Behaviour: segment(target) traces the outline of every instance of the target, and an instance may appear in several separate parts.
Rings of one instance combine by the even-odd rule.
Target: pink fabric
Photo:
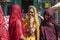
[[[49,14],[51,16],[55,15],[53,14],[53,10],[51,8],[47,8],[49,9],[46,9],[47,14]]]
[[[9,40],[10,39],[9,36],[9,32],[6,28],[6,22],[5,21],[3,12],[1,6],[0,7],[0,40]]]
[[[24,33],[24,27],[22,21],[22,14],[20,6],[18,4],[14,4],[13,6],[12,4],[12,7],[10,11],[10,15],[9,24],[9,28],[10,36],[10,40],[19,40],[21,35],[25,34]]]
[[[56,25],[59,26],[58,22],[54,17],[54,13],[52,9],[50,8],[48,9],[46,9],[46,13],[50,15],[51,16],[53,16],[49,19],[50,21],[51,22]]]

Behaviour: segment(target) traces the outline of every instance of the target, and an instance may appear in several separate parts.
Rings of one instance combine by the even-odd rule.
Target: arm
[[[54,9],[53,10],[53,11],[57,11],[60,10],[60,2],[59,2],[50,8]]]
[[[42,17],[39,13],[38,16],[39,17],[43,20],[44,20],[43,15]]]

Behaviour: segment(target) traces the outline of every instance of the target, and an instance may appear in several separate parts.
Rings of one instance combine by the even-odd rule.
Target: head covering
[[[20,6],[16,4],[15,4],[13,5],[12,6],[10,12],[10,19],[14,18],[18,18],[18,19],[22,20],[22,16],[21,12],[22,14]]]
[[[50,8],[45,10],[46,14],[50,15],[52,17],[48,20],[50,20],[50,22],[56,25],[59,25],[57,20],[54,18],[54,14],[52,9]]]
[[[37,28],[37,40],[39,40],[39,26],[40,26],[38,18],[37,11],[35,7],[33,6],[29,6],[29,8],[33,8],[34,10],[34,17],[36,22]]]
[[[53,16],[53,10],[50,8],[45,10],[47,14],[50,14],[48,15]]]
[[[4,16],[1,6],[0,7],[0,39],[3,40],[9,40],[9,33],[6,27],[7,27],[6,24],[4,17]]]
[[[9,24],[9,28],[10,36],[10,40],[19,40],[20,39],[20,35],[23,34],[24,34],[24,27],[22,21],[22,14],[20,6],[18,4],[14,4],[14,6],[13,4],[10,11],[10,15]]]
[[[49,21],[50,19],[51,16],[52,18],[53,14],[53,10],[50,8],[46,9],[45,10],[43,16],[45,21]],[[48,19],[49,20],[46,20],[45,15],[49,16]]]
[[[29,8],[33,8],[34,10],[34,17],[36,21],[37,25],[39,25],[38,18],[38,16],[36,8],[33,6],[29,6]]]

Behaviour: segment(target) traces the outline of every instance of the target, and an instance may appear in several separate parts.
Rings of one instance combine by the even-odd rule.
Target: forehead
[[[31,9],[28,10],[31,11],[33,12],[34,11],[32,7]]]

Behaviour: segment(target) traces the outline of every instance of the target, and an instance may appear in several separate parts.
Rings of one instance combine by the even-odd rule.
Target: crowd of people
[[[22,10],[20,6],[21,5],[15,4],[13,4],[10,10],[10,15],[6,16],[4,16],[4,13],[3,13],[1,5],[0,6],[0,40],[58,40],[57,36],[58,38],[57,33],[55,26],[56,27],[60,27],[60,24],[59,26],[58,22],[54,17],[54,11],[50,8],[49,8],[44,11],[44,15],[42,16],[39,14],[38,13],[35,7],[33,6],[29,6],[28,11],[25,15],[24,19],[22,16]],[[39,20],[40,17],[41,20]]]

